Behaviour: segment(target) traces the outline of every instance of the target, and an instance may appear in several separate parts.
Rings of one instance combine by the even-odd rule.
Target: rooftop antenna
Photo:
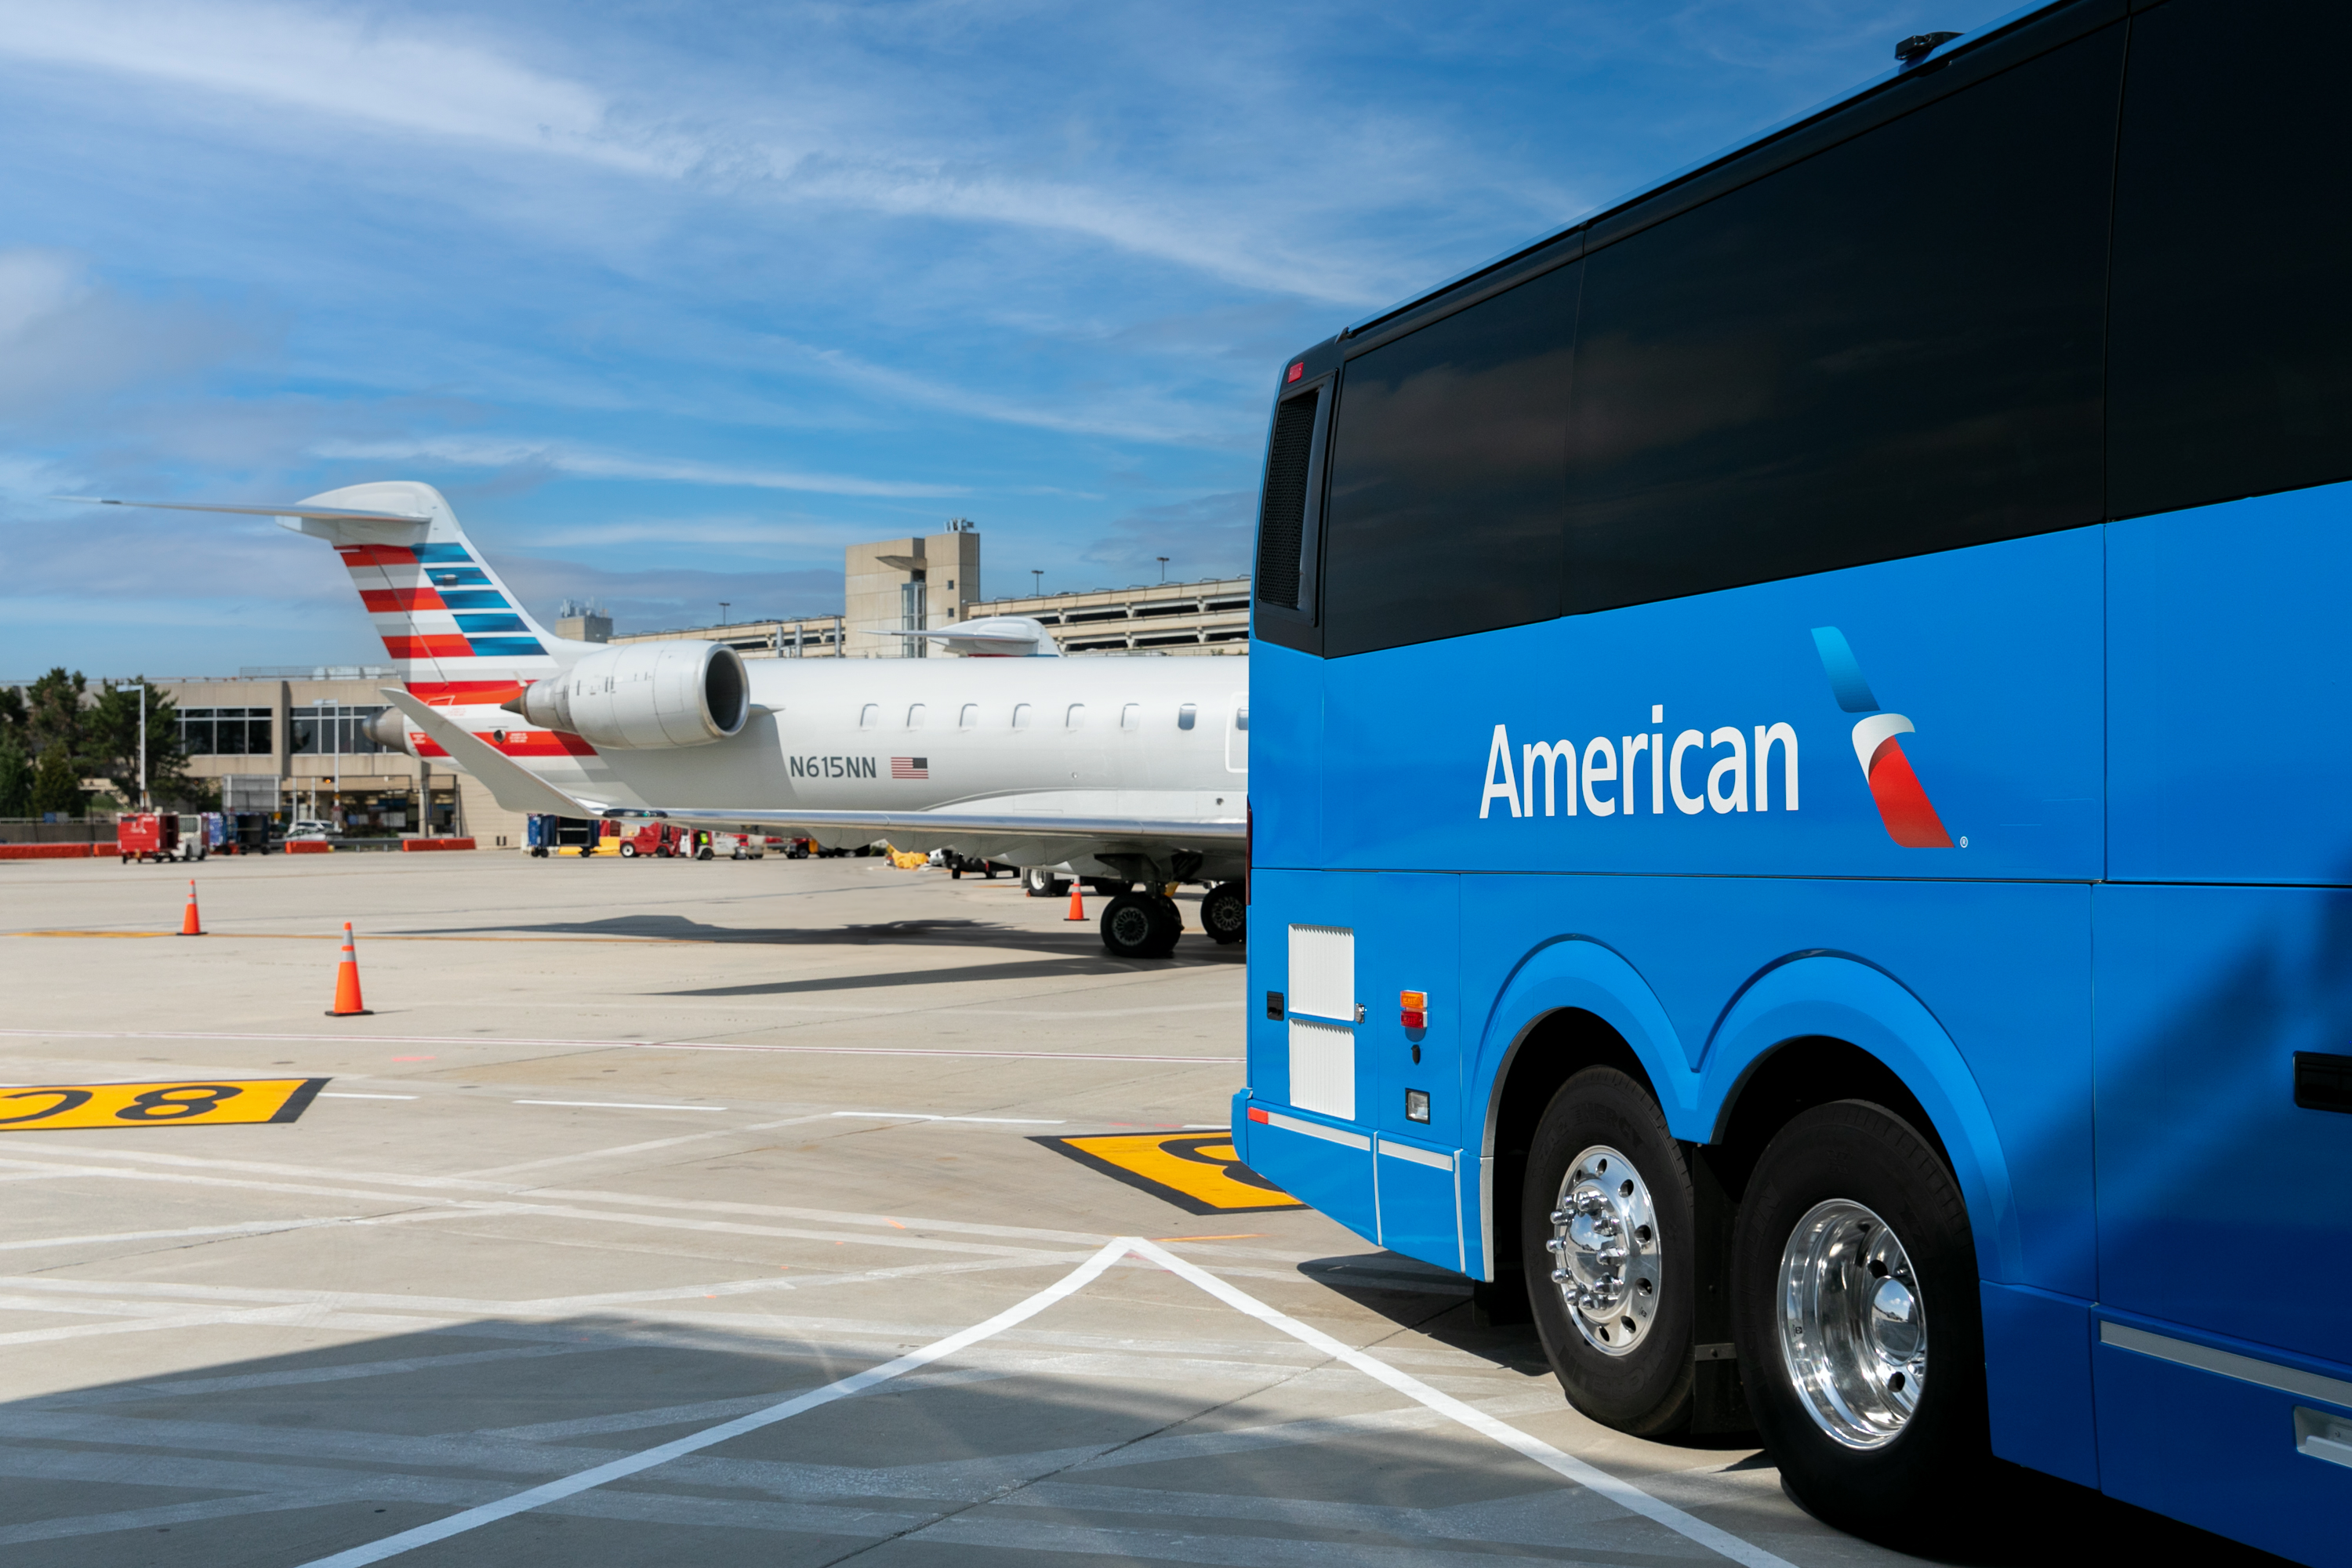
[[[1945,43],[1962,35],[1953,31],[1932,31],[1906,37],[1895,45],[1895,55],[1906,68],[1914,65]]]

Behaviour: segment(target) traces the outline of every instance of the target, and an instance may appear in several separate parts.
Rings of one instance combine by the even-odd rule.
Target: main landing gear
[[[1245,935],[1247,904],[1244,885],[1239,882],[1226,882],[1218,885],[1204,896],[1201,903],[1200,916],[1203,931],[1219,944],[1230,944],[1243,941]]]
[[[1107,905],[1098,923],[1104,945],[1114,957],[1139,959],[1166,958],[1172,951],[1183,929],[1175,901],[1158,893],[1129,891],[1115,895]]]

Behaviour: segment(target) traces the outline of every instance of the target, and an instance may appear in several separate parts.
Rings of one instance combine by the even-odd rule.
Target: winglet
[[[502,809],[529,814],[549,814],[575,818],[594,818],[602,816],[606,808],[572,798],[525,769],[442,712],[431,708],[407,690],[380,689],[383,695],[487,787]]]

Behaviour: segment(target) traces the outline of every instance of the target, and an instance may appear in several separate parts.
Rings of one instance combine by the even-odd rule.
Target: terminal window
[[[363,707],[328,703],[292,708],[289,714],[291,750],[294,754],[337,755],[377,753],[386,750],[365,732],[368,722],[386,710],[381,705]]]
[[[262,708],[184,708],[177,710],[183,753],[192,756],[226,755],[270,755],[274,753],[272,709]]]

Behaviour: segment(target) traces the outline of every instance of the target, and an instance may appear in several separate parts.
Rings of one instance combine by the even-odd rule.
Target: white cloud
[[[736,487],[885,498],[943,498],[968,495],[966,487],[754,468],[637,456],[584,447],[563,442],[497,437],[422,437],[365,441],[327,440],[310,448],[315,458],[395,462],[425,461],[479,468],[534,468],[582,478],[662,480],[698,485]]]
[[[883,120],[880,102],[839,87],[793,93],[795,125],[777,125],[767,103],[732,105],[710,96],[709,81],[660,84],[627,98],[519,62],[487,37],[467,36],[447,21],[374,22],[345,11],[271,4],[40,4],[36,0],[0,0],[0,58],[174,83],[238,102],[511,153],[564,159],[632,175],[793,204],[842,206],[878,215],[1050,231],[1109,246],[1256,290],[1351,307],[1384,304],[1400,288],[1392,259],[1377,247],[1330,245],[1291,198],[1271,202],[1224,179],[1145,178],[1114,185],[1030,173],[1013,145],[987,146],[942,127],[896,133]],[[1417,183],[1398,147],[1379,148],[1382,186],[1391,192]],[[1305,170],[1275,170],[1303,185]]]
[[[107,4],[48,5],[34,0],[0,4],[0,53],[47,63],[165,79],[219,93],[403,130],[578,157],[647,173],[676,165],[642,139],[617,139],[607,128],[607,105],[593,89],[517,65],[486,47],[369,23],[347,13],[272,5]]]
[[[125,297],[100,285],[79,258],[59,251],[32,247],[0,248],[0,415],[56,419],[85,399],[126,388],[150,389],[156,383],[218,361],[251,335],[241,324],[216,313],[177,305],[155,305]]]

